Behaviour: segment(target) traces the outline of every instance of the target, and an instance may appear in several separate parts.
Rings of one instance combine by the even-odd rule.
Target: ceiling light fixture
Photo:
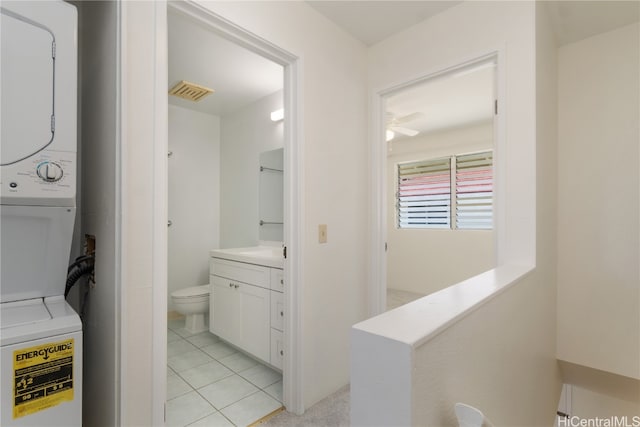
[[[391,130],[386,130],[386,141],[388,142],[395,138],[395,132]]]
[[[271,112],[271,119],[273,122],[277,122],[283,120],[284,118],[284,109],[281,109]]]

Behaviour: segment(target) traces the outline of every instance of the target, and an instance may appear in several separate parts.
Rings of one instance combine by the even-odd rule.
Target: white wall
[[[227,248],[257,246],[258,242],[259,220],[259,160],[261,152],[283,147],[283,122],[273,122],[270,118],[270,112],[283,108],[283,91],[278,91],[221,118],[221,220],[221,248]]]
[[[117,383],[120,400],[118,425],[163,425],[166,397],[167,267],[167,210],[168,200],[167,118],[167,19],[166,2],[160,0],[153,2],[122,2],[117,4],[120,10],[121,38],[119,62],[121,83],[119,95],[121,128],[119,150],[116,154],[120,187],[120,195],[116,205],[121,232],[119,236],[118,258],[120,271],[121,305],[119,312],[122,326],[119,352],[120,376]]]
[[[89,234],[96,236],[95,286],[90,290],[83,327],[84,348],[83,353],[83,425],[118,425],[119,395],[120,290],[117,270],[116,227],[118,212],[117,168],[116,164],[118,139],[117,122],[117,46],[116,42],[117,26],[117,4],[110,2],[78,2],[79,22],[79,51],[80,83],[79,118],[82,127],[79,137],[82,171],[82,227],[80,235]]]
[[[553,259],[555,250],[555,183],[542,175],[555,173],[555,75],[553,66],[555,47],[549,22],[533,2],[466,2],[371,47],[369,59],[370,85],[373,90],[381,90],[498,49],[498,91],[503,100],[498,118],[499,134],[505,139],[497,143],[499,197],[504,210],[499,210],[498,268],[355,326],[352,366],[352,423],[356,425],[456,425],[453,404],[462,401],[478,407],[497,425],[552,425],[561,388],[555,354],[555,284]],[[392,374],[387,375],[378,368],[393,366]],[[406,396],[411,398],[411,407],[406,407]]]
[[[525,28],[519,28],[491,14],[492,10],[509,10],[533,6],[528,2],[508,6],[499,2],[472,2],[476,5],[465,4],[456,6],[387,39],[369,48],[369,86],[372,92],[384,91],[478,58],[499,51],[505,54],[498,64],[497,94],[503,97],[501,110],[504,114],[499,115],[496,123],[503,138],[495,143],[498,151],[497,163],[502,162],[505,171],[502,176],[497,176],[495,186],[505,189],[513,202],[506,211],[501,208],[506,202],[498,199],[496,223],[502,226],[497,230],[498,248],[498,263],[511,262],[530,263],[535,257],[535,197],[529,197],[535,190],[535,182],[531,179],[535,162],[526,160],[535,159],[535,123],[532,119],[535,115],[535,85],[527,80],[535,70],[532,58],[533,40],[526,40]],[[525,24],[530,30],[535,23],[532,17]],[[520,49],[514,48],[514,43],[522,44]],[[477,19],[474,12],[487,19]]]
[[[387,287],[426,295],[488,270],[495,266],[495,252],[493,242],[493,231],[484,230],[405,229],[397,229],[396,220],[397,163],[443,157],[485,150],[493,148],[493,123],[485,123],[430,134],[394,143],[387,160],[387,240],[388,244],[387,257]]]
[[[548,304],[545,300],[548,293],[533,277],[527,277],[505,292],[431,340],[426,344],[415,349],[414,360],[414,377],[415,393],[412,399],[412,425],[435,426],[454,426],[453,405],[457,402],[463,402],[478,408],[497,426],[551,426],[558,403],[559,385],[554,382],[555,361],[547,348],[551,331],[546,327],[548,323],[538,309]]]
[[[640,423],[640,404],[638,400],[631,400],[615,398],[608,394],[599,393],[589,389],[576,386],[572,386],[572,408],[571,415],[584,419],[627,417],[628,426]]]
[[[168,215],[172,224],[168,229],[168,294],[178,289],[209,283],[209,250],[218,248],[220,237],[219,229],[220,219],[220,121],[219,117],[175,106],[169,104],[168,117],[168,148],[172,153],[168,161]],[[169,310],[173,309],[173,301],[169,298]]]
[[[537,304],[532,302],[534,310],[539,312],[534,328],[539,332],[538,345],[531,349],[532,356],[538,360],[543,383],[546,388],[544,401],[545,407],[550,409],[559,402],[561,390],[561,376],[555,356],[556,350],[554,339],[557,328],[556,300],[557,296],[557,232],[559,225],[557,215],[558,200],[557,195],[558,171],[557,140],[558,125],[557,48],[555,36],[546,2],[535,2],[536,104],[536,260],[535,291],[538,297]],[[514,305],[512,309],[517,310],[522,306]],[[548,416],[545,409],[544,417]]]
[[[638,23],[561,47],[559,51],[558,79],[559,83],[558,222],[561,226],[558,231],[558,359],[634,378],[640,379],[640,276],[638,266],[640,255],[639,204],[640,182],[639,146],[640,84],[640,40]]]

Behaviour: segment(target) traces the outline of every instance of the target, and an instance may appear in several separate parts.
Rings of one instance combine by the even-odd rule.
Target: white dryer
[[[77,12],[74,6],[62,1],[41,2],[1,1],[0,6],[0,81],[0,242],[0,342],[1,346],[0,375],[0,426],[25,426],[82,425],[82,325],[78,316],[63,298],[75,218],[77,127]]]

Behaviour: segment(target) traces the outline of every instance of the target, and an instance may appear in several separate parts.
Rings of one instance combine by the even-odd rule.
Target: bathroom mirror
[[[261,152],[259,160],[260,165],[259,182],[259,240],[264,241],[272,241],[283,242],[283,168],[284,164],[283,153],[283,148]]]

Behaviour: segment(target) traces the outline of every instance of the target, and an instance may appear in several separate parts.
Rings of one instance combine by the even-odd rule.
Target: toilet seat
[[[208,296],[210,293],[210,284],[204,284],[206,285],[194,286],[185,288],[177,290],[172,292],[171,296],[175,298],[185,299],[201,297]]]

